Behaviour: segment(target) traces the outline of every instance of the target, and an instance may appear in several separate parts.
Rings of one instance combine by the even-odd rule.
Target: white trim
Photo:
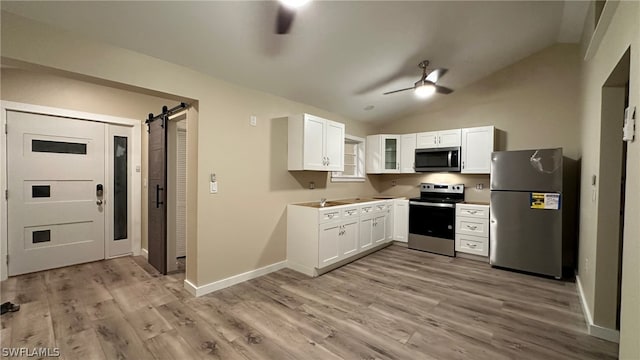
[[[0,128],[0,147],[4,155],[0,157],[0,193],[5,191],[7,187],[6,181],[7,177],[6,151],[6,135],[4,131],[7,111],[14,111],[92,121],[129,126],[133,127],[132,139],[133,143],[133,167],[141,165],[141,121],[139,120],[78,111],[9,101],[0,101]],[[141,183],[140,179],[141,173],[133,172],[132,184],[133,198],[133,208],[132,219],[133,225],[132,252],[135,256],[140,254],[141,240]],[[7,279],[8,271],[7,265],[4,260],[7,253],[8,236],[7,229],[7,218],[8,214],[7,203],[4,194],[0,194],[0,281]]]
[[[140,256],[141,256],[148,260],[148,250],[144,248],[141,248],[141,251]]]
[[[237,284],[246,281],[277,271],[286,267],[288,262],[282,261],[264,267],[236,275],[210,283],[201,286],[197,286],[188,280],[184,279],[184,287],[188,292],[197,297],[211,293]]]
[[[593,32],[589,43],[584,55],[584,61],[589,61],[596,53],[613,18],[615,11],[619,4],[619,0],[609,0],[605,2],[605,3],[600,16]]]
[[[593,323],[593,319],[589,309],[580,279],[578,275],[576,275],[576,285],[582,309],[585,319],[587,326],[587,331],[589,335],[602,339],[617,343],[619,343],[620,334],[618,330],[611,329],[600,326]]]

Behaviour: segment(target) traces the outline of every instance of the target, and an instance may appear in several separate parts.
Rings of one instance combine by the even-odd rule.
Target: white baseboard
[[[285,268],[287,263],[286,261],[282,261],[264,267],[233,276],[207,284],[201,286],[197,286],[186,279],[184,282],[185,289],[190,293],[197,297],[211,293],[239,283],[253,279],[270,273]]]
[[[148,259],[148,250],[144,248],[141,248],[141,252],[140,255],[144,257],[146,259]]]
[[[581,305],[587,326],[587,330],[589,335],[613,342],[619,343],[620,334],[618,330],[607,328],[597,325],[593,323],[593,319],[589,309],[580,279],[578,275],[576,275],[576,282],[578,293],[580,299]]]

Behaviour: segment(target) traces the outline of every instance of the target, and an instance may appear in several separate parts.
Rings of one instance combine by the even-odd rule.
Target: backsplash
[[[490,179],[488,175],[479,175],[444,173],[429,173],[427,174],[395,174],[377,175],[369,176],[370,181],[375,189],[385,196],[396,196],[415,197],[419,196],[419,184],[425,182],[451,184],[465,184],[465,200],[475,202],[489,202],[490,197],[489,184]],[[476,184],[482,184],[483,190],[476,189]]]

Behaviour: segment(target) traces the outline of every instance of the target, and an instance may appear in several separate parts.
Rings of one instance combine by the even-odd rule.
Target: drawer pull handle
[[[468,243],[467,242],[467,246],[471,248],[475,248],[477,246],[476,244]]]
[[[477,226],[475,226],[467,225],[467,228],[471,230],[476,230],[477,228]]]
[[[469,214],[476,214],[477,212],[477,210],[467,210]]]

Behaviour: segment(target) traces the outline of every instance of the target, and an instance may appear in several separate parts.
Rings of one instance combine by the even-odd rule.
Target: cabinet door
[[[382,165],[384,173],[398,173],[400,164],[400,135],[385,135],[382,140],[383,150],[383,156],[384,160]]]
[[[406,242],[408,241],[409,214],[409,209],[408,200],[394,200],[394,210],[393,214],[394,216],[393,221],[394,231],[393,229],[394,235],[393,236],[394,240]]]
[[[378,245],[386,241],[386,216],[387,218],[386,212],[382,214],[376,214],[373,219],[372,236],[374,245]]]
[[[461,129],[450,130],[442,131],[438,132],[438,147],[454,147],[461,146]]]
[[[401,136],[400,169],[400,173],[415,173],[415,154],[417,134],[407,134]]]
[[[325,120],[311,115],[306,114],[304,120],[304,142],[303,146],[304,150],[303,157],[303,168],[306,170],[324,170],[327,168],[324,164],[324,144]]]
[[[342,229],[340,233],[339,240],[339,244],[340,254],[341,258],[345,258],[355,254],[359,251],[359,240],[358,236],[359,232],[359,220],[356,218],[350,221],[346,221],[342,223]]]
[[[326,170],[331,171],[344,171],[344,152],[345,130],[344,124],[328,120],[326,120],[325,135],[325,146],[324,144],[325,153],[328,163]]]
[[[364,250],[372,247],[373,243],[372,237],[373,221],[373,216],[364,216],[360,218],[359,235],[359,244],[360,250]]]
[[[462,130],[462,146],[461,150],[462,156],[461,173],[486,174],[490,174],[491,154],[494,150],[494,126],[487,126],[485,127],[467,128]]]
[[[339,246],[340,229],[341,231],[340,223],[336,222],[332,222],[320,226],[319,230],[318,259],[318,267],[321,268],[336,262],[340,259]]]
[[[434,148],[438,146],[438,132],[423,132],[421,133],[417,133],[416,136],[416,148]]]
[[[382,148],[381,135],[371,135],[366,137],[366,174],[378,174],[382,172],[381,165],[383,161],[382,158]]]
[[[386,206],[387,206],[386,213],[385,222],[385,226],[386,240],[388,241],[392,241],[393,239],[393,223],[394,219],[393,204],[393,200],[389,200]]]

